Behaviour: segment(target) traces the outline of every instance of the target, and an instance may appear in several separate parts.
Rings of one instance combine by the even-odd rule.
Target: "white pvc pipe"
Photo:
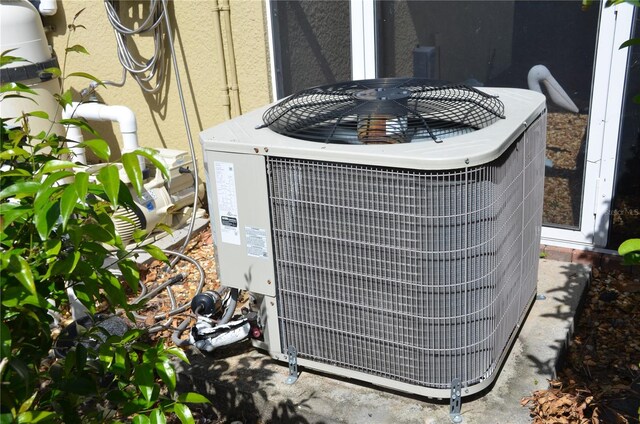
[[[551,74],[548,68],[543,65],[534,65],[529,72],[527,78],[529,89],[542,93],[540,82],[544,83],[550,98],[554,103],[563,108],[572,112],[576,113],[580,112],[578,108],[566,92],[555,79]]]
[[[63,116],[66,118],[83,118],[89,120],[118,122],[122,138],[123,144],[122,153],[133,151],[139,147],[137,136],[137,123],[135,115],[132,110],[127,107],[119,105],[107,105],[99,103],[82,103],[74,102],[64,110]],[[67,139],[82,142],[82,136],[80,128],[70,125],[67,129]],[[139,160],[142,171],[146,168],[144,158],[140,157]],[[78,154],[77,150],[82,148],[78,148],[74,151],[77,155],[79,161],[82,155],[86,164],[86,157],[84,153]],[[78,133],[80,134],[78,139]]]
[[[51,16],[56,14],[57,10],[57,4],[56,0],[40,0],[40,3],[38,9],[40,14],[44,16]]]
[[[83,164],[87,164],[85,149],[77,146],[84,141],[81,128],[77,126],[73,125],[65,125],[67,142],[71,151],[73,155],[72,159]],[[71,119],[73,116],[73,106],[67,106],[62,112],[62,119]]]

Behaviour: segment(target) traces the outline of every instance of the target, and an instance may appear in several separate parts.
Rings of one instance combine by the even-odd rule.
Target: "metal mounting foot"
[[[461,406],[462,402],[461,393],[461,380],[457,378],[452,380],[451,386],[450,409],[450,417],[452,422],[457,424],[462,422],[463,418],[461,414]]]
[[[295,383],[297,381],[298,377],[297,354],[297,350],[294,346],[290,346],[287,350],[289,369],[289,375],[285,381],[285,383],[290,385]]]

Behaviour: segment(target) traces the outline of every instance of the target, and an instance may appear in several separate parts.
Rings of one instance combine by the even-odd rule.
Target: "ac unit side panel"
[[[483,384],[494,377],[535,292],[541,215],[544,164],[545,122],[543,113],[499,158],[484,166],[435,172],[298,159],[268,157],[267,161],[275,261],[278,278],[276,296],[281,339],[280,356],[293,344],[303,359],[396,382],[435,390],[448,389],[453,378],[461,378],[465,387]]]
[[[403,168],[409,169],[438,170],[456,169],[481,165],[499,158],[517,138],[545,109],[545,98],[542,94],[528,90],[499,88],[482,88],[489,94],[498,96],[505,106],[505,119],[500,119],[488,127],[462,135],[446,139],[439,143],[429,140],[414,141],[410,143],[363,145],[336,144],[307,141],[281,135],[263,127],[262,116],[268,107],[261,108],[202,132],[199,137],[205,149],[218,150],[255,155],[271,156]]]
[[[275,281],[271,233],[271,225],[268,204],[269,203],[265,170],[265,160],[262,156],[228,153],[205,150],[205,164],[209,194],[211,221],[216,247],[218,274],[223,285],[271,296],[275,295]]]

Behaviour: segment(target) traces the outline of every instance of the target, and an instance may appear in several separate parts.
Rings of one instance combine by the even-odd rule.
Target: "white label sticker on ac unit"
[[[214,167],[216,186],[219,214],[221,229],[221,241],[223,242],[240,245],[240,236],[238,222],[238,211],[235,180],[234,167],[232,163],[215,161]]]
[[[248,256],[264,258],[268,258],[267,245],[267,237],[266,230],[258,228],[250,227],[245,227],[245,231],[247,248],[247,252]]]

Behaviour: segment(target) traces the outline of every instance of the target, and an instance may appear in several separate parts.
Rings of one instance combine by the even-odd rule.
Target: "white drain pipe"
[[[69,106],[67,106],[63,112],[63,118],[67,119],[72,118],[83,118],[89,120],[118,122],[122,138],[123,144],[122,153],[133,151],[139,147],[137,136],[137,123],[135,115],[132,110],[125,106],[117,105],[107,105],[99,103],[82,103],[74,102]],[[67,139],[80,144],[83,140],[81,128],[70,124],[67,128]],[[78,161],[86,164],[86,158],[85,149],[74,144],[71,148]],[[146,168],[144,160],[141,156],[139,159],[142,171]]]
[[[579,112],[578,108],[566,92],[552,75],[548,68],[540,64],[532,67],[528,73],[527,80],[529,89],[542,93],[542,91],[540,83],[542,82],[548,90],[548,94],[553,103],[561,107],[574,113],[578,113]]]

